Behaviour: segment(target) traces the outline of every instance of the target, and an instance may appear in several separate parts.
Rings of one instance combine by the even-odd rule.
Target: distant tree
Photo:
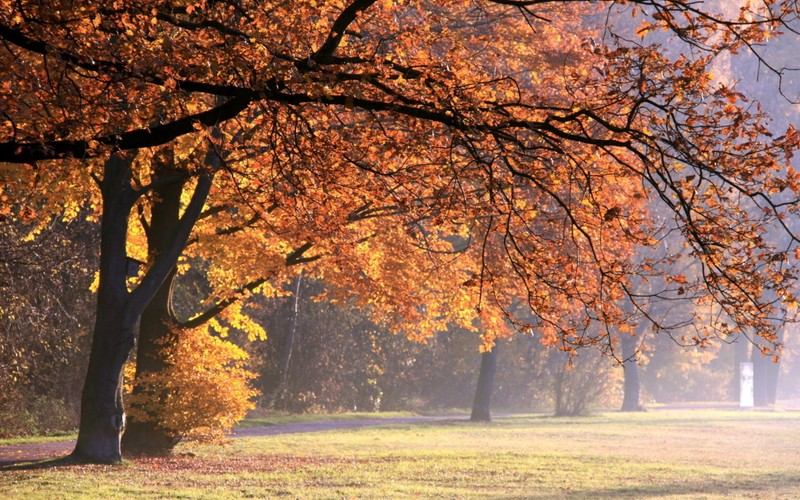
[[[621,410],[625,412],[636,411],[640,411],[644,408],[641,402],[641,385],[639,373],[639,345],[640,339],[629,334],[621,334],[620,340],[622,355],[622,365],[624,373],[623,400]]]
[[[776,404],[778,383],[780,368],[779,358],[776,354],[771,354],[771,348],[763,343],[760,338],[755,338],[751,348],[750,360],[753,365],[753,402],[756,407],[765,407]],[[777,338],[782,342],[782,334]]]
[[[491,400],[494,387],[494,383],[495,375],[497,370],[498,346],[494,345],[482,353],[480,366],[470,420],[473,421],[491,421]]]

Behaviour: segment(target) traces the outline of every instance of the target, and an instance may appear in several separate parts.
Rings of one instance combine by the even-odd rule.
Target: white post
[[[753,370],[753,362],[740,362],[740,408],[754,408],[754,393]]]

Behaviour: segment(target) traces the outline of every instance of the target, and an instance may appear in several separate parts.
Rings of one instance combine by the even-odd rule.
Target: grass
[[[57,432],[43,436],[28,436],[9,438],[4,438],[0,439],[0,446],[8,446],[20,444],[24,444],[43,443],[59,441],[72,440],[77,439],[77,431],[70,432]]]
[[[10,498],[490,498],[795,498],[800,490],[800,412],[773,412],[690,410],[665,410],[633,414],[607,413],[585,418],[555,418],[539,415],[514,416],[483,424],[455,421],[237,439],[224,446],[182,447],[174,458],[131,460],[120,466],[74,465],[0,471],[0,495]]]

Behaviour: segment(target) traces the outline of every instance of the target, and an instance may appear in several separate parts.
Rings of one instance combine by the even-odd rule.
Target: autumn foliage
[[[127,370],[131,409],[130,415],[138,420],[147,421],[157,418],[157,423],[175,436],[185,440],[200,441],[220,441],[254,406],[252,399],[258,394],[249,384],[256,375],[244,368],[248,355],[240,348],[226,340],[210,334],[206,328],[174,330],[171,337],[164,338],[162,356],[168,366],[160,372],[148,374],[135,380],[140,391],[133,395],[133,370]]]
[[[797,139],[793,132],[767,141],[764,116],[728,83],[715,81],[711,71],[717,57],[767,39],[791,12],[744,9],[728,20],[697,12],[681,3],[635,2],[629,13],[642,19],[634,33],[642,39],[661,32],[704,48],[693,59],[659,50],[660,43],[626,43],[624,29],[600,22],[604,9],[590,3],[526,2],[428,2],[406,3],[359,1],[309,5],[278,1],[268,7],[224,3],[148,4],[103,9],[89,4],[62,10],[33,3],[8,10],[2,34],[20,53],[8,51],[8,73],[50,74],[48,89],[36,89],[37,78],[10,81],[4,90],[9,102],[6,151],[14,162],[80,157],[97,179],[102,166],[89,160],[114,149],[139,151],[131,180],[141,187],[152,183],[150,160],[170,141],[179,174],[215,176],[209,199],[214,212],[207,243],[243,226],[272,256],[255,265],[220,266],[209,271],[222,293],[276,273],[286,255],[336,255],[372,236],[371,217],[391,216],[413,244],[441,254],[460,236],[470,242],[453,265],[460,283],[477,284],[467,311],[479,311],[489,338],[506,330],[508,316],[519,330],[540,329],[549,343],[579,344],[603,334],[604,325],[623,325],[640,320],[618,310],[617,300],[633,300],[644,311],[652,298],[634,293],[631,278],[674,274],[664,257],[634,264],[627,257],[635,246],[652,246],[671,228],[653,225],[646,208],[652,199],[667,205],[688,246],[680,252],[703,263],[702,280],[688,284],[680,274],[666,279],[667,296],[678,301],[708,300],[718,304],[725,319],[697,332],[697,341],[745,325],[769,337],[773,318],[783,315],[770,295],[792,302],[790,273],[775,256],[784,253],[762,239],[763,228],[778,223],[792,208],[772,198],[775,193],[798,188],[796,175],[779,159],[789,157]],[[213,173],[201,165],[210,150],[224,161]],[[530,307],[526,317],[514,317],[509,306],[519,300]],[[232,258],[212,249],[200,250],[210,262]],[[234,211],[226,207],[231,192],[245,204]],[[649,317],[657,329],[670,329],[669,322]],[[738,191],[756,210],[729,195]],[[406,321],[417,313],[406,307]],[[775,289],[764,290],[765,276]]]

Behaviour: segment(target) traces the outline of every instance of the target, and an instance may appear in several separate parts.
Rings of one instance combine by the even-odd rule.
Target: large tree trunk
[[[170,318],[171,291],[174,281],[174,274],[167,279],[142,315],[137,346],[135,380],[141,380],[146,377],[160,372],[168,366],[161,352],[165,344],[161,341],[171,335]],[[144,455],[165,455],[170,453],[180,440],[178,436],[161,426],[158,417],[157,408],[148,407],[150,413],[155,412],[151,419],[128,418],[127,428],[122,441],[123,452]],[[134,384],[134,394],[139,395],[147,390]],[[153,394],[151,401],[163,400],[164,394]]]
[[[76,460],[105,463],[121,462],[120,440],[125,427],[125,417],[122,398],[122,373],[124,365],[134,345],[135,328],[138,317],[127,289],[126,238],[130,211],[137,197],[130,184],[130,166],[133,159],[114,156],[106,162],[101,188],[104,206],[101,227],[100,285],[98,291],[96,319],[88,368],[81,401],[81,415],[77,443],[72,455]]]
[[[635,336],[624,333],[621,336],[622,358],[624,381],[624,396],[621,411],[625,412],[642,411],[642,407],[640,403],[640,384],[639,369],[637,351],[639,339]]]
[[[172,296],[176,274],[176,267],[172,266],[166,278],[144,311],[140,322],[137,348],[135,380],[141,380],[158,373],[168,366],[162,352],[165,342],[176,322],[172,302]],[[179,224],[180,203],[184,185],[183,178],[177,181],[166,183],[155,190],[156,196],[152,204],[150,224],[147,233],[149,255],[151,260],[167,249],[171,238]],[[162,426],[157,413],[150,419],[137,419],[132,415],[128,420],[127,429],[122,441],[122,446],[125,453],[152,455],[168,455],[181,438]],[[169,176],[174,177],[176,173],[159,167],[159,177]],[[140,395],[148,390],[144,387],[134,385],[134,395]],[[150,401],[161,401],[165,394],[151,394]],[[137,408],[142,413],[145,408]],[[149,407],[151,413],[155,408]]]
[[[135,290],[129,292],[127,288],[127,266],[126,243],[130,213],[134,203],[141,193],[131,187],[131,166],[133,158],[113,156],[106,162],[101,188],[103,199],[103,212],[101,228],[100,280],[97,303],[97,313],[88,368],[82,398],[78,440],[72,456],[76,460],[99,463],[116,463],[122,460],[121,438],[125,428],[125,416],[122,398],[123,366],[134,346],[135,330],[143,311],[173,268],[199,215],[211,186],[211,176],[200,176],[191,200],[171,238],[167,249],[160,253]]]
[[[124,365],[134,345],[134,332],[135,324],[129,319],[122,319],[126,316],[123,312],[110,307],[103,309],[99,306],[88,369],[81,400],[81,416],[77,443],[72,455],[76,460],[100,463],[117,463],[121,461],[120,439],[125,428],[125,418],[122,395],[122,373]]]
[[[481,357],[481,362],[480,369],[472,411],[470,420],[487,422],[491,421],[490,405],[497,362],[497,353],[498,347],[496,344],[492,350],[484,352]]]

